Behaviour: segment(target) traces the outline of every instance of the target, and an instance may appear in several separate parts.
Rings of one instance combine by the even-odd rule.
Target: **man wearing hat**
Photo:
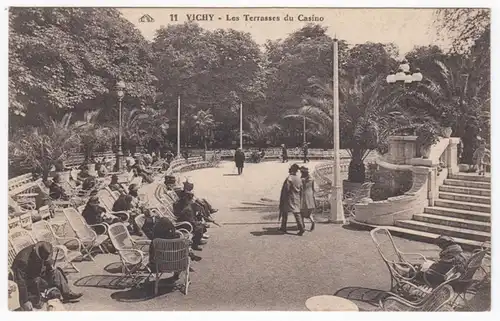
[[[59,268],[54,268],[53,255],[53,248],[51,244],[47,242],[39,242],[35,244],[27,246],[16,255],[11,267],[14,275],[14,280],[18,286],[20,303],[23,309],[30,311],[34,307],[38,309],[42,308],[41,293],[44,291],[54,287],[58,289],[62,296],[63,302],[78,300],[83,294],[73,292],[70,288],[66,277],[63,271]]]
[[[283,184],[280,197],[279,212],[280,210],[281,225],[280,230],[285,233],[287,232],[287,222],[288,216],[291,212],[295,218],[299,232],[298,235],[301,236],[303,235],[305,231],[301,216],[301,203],[302,181],[297,175],[300,167],[296,164],[293,164],[289,170],[289,175]]]
[[[288,162],[287,148],[286,148],[285,144],[283,144],[281,145],[282,153],[282,161],[283,163]]]
[[[306,142],[304,142],[302,150],[303,150],[303,162],[305,163],[309,162],[308,155],[308,143]]]
[[[106,214],[106,209],[100,206],[100,202],[98,196],[91,196],[88,201],[83,211],[82,210],[82,215],[87,223],[89,225],[93,225],[105,223],[110,224],[121,221],[118,217],[111,214]],[[101,232],[100,230],[95,232]]]
[[[206,231],[204,226],[197,218],[197,207],[194,201],[194,195],[192,191],[188,189],[183,191],[182,197],[177,204],[177,213],[178,221],[185,221],[190,223],[193,227],[193,240],[192,249],[195,250],[201,251],[200,245],[207,243],[203,239],[203,235]]]
[[[53,177],[52,182],[49,186],[49,197],[53,200],[69,200],[69,198],[61,184],[61,178],[59,173],[56,173]]]
[[[431,285],[436,286],[444,282],[446,273],[448,273],[453,267],[457,273],[464,273],[466,265],[467,259],[464,254],[463,250],[451,237],[442,235],[433,242],[441,249],[438,260],[434,263],[425,271],[423,271],[425,280]]]

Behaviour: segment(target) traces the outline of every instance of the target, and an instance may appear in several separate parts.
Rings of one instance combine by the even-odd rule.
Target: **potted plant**
[[[444,112],[441,116],[441,122],[440,122],[442,126],[442,133],[443,137],[447,138],[451,137],[452,131],[452,127],[453,121],[452,114],[448,112]]]
[[[417,138],[416,143],[420,151],[421,158],[428,158],[430,154],[430,150],[431,146],[435,144],[439,141],[439,137],[437,127],[429,123],[426,123],[419,127],[416,131]]]

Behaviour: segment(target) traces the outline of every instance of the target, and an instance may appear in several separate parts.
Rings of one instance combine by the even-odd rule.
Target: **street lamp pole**
[[[334,149],[333,188],[330,200],[330,206],[331,210],[329,220],[331,223],[344,224],[345,220],[342,198],[343,200],[343,189],[340,172],[340,141],[339,118],[339,90],[338,57],[338,40],[334,38],[333,47],[333,107],[334,129]]]
[[[180,136],[181,130],[180,132],[181,124],[181,117],[180,119],[181,113],[181,99],[179,94],[178,99],[177,118],[177,157],[180,157]]]
[[[240,103],[240,149],[243,149],[243,105],[241,100]]]
[[[304,145],[307,141],[306,136],[306,119],[304,115],[303,118],[303,139]]]
[[[116,85],[118,101],[119,122],[118,141],[118,149],[116,157],[116,163],[115,165],[116,171],[121,172],[123,167],[123,160],[122,137],[123,133],[122,116],[122,101],[125,94],[124,92],[125,84],[122,80],[118,81]]]

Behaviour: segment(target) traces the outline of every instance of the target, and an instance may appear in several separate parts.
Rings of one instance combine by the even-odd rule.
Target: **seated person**
[[[130,218],[129,223],[133,230],[133,233],[142,236],[142,233],[135,221],[135,217],[140,214],[146,212],[146,209],[140,206],[138,199],[133,196],[136,195],[138,188],[134,183],[129,188],[129,194],[122,194],[114,203],[112,208],[113,212],[127,212]]]
[[[46,184],[49,184],[49,197],[53,200],[69,200],[70,198],[68,194],[65,191],[61,184],[61,179],[60,174],[56,173],[53,178],[51,183],[46,182]]]
[[[106,176],[108,172],[108,170],[104,161],[104,160],[97,164],[96,163],[97,172],[99,177],[101,177],[101,178]]]
[[[93,225],[105,223],[110,224],[120,222],[119,218],[111,214],[107,214],[105,208],[100,205],[100,201],[97,196],[93,196],[89,198],[89,199],[82,213],[82,217],[83,216],[88,225]]]
[[[63,271],[59,268],[55,268],[52,260],[53,254],[53,248],[51,244],[47,242],[40,242],[26,247],[17,254],[12,264],[12,269],[14,276],[14,282],[16,282],[19,290],[19,296],[21,307],[26,311],[31,311],[34,307],[38,309],[42,309],[41,293],[46,290],[55,287],[61,292],[63,302],[73,301],[78,299],[83,295],[80,293],[76,293],[71,290],[67,279]]]
[[[134,171],[135,170],[137,176],[141,176],[145,182],[150,183],[152,183],[154,180],[152,176],[152,172],[146,169],[146,167],[144,161],[139,157],[136,158],[136,162],[133,166]]]
[[[111,181],[108,187],[111,191],[116,191],[121,192],[119,193],[123,195],[127,194],[124,188],[118,182],[118,176],[115,174],[113,174],[111,178]]]
[[[173,151],[168,150],[165,156],[167,162],[170,164],[172,160],[173,160],[175,156],[172,152]]]
[[[456,272],[464,273],[466,265],[467,259],[462,248],[451,238],[447,236],[439,236],[435,241],[435,243],[441,250],[439,257],[427,270],[421,272],[429,285],[434,287],[445,281],[447,272],[454,268]]]
[[[206,231],[205,227],[197,218],[197,207],[194,201],[194,194],[190,191],[184,191],[182,197],[178,203],[176,216],[178,217],[178,221],[186,221],[190,223],[193,227],[193,240],[192,249],[195,250],[201,251],[200,245],[207,243],[203,239],[203,235]]]
[[[218,210],[213,208],[209,202],[206,200],[207,199],[194,197],[195,204],[196,203],[199,207],[199,209],[202,213],[204,218],[208,218],[211,214],[218,212]],[[187,179],[184,183],[184,190],[182,191],[192,191],[194,188],[194,184],[189,182]]]

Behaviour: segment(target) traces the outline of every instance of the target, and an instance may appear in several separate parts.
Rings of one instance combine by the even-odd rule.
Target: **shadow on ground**
[[[280,231],[278,227],[273,227],[271,228],[264,228],[260,231],[254,231],[249,233],[253,235],[254,236],[271,236],[278,235],[293,234],[291,233],[285,233],[282,231]],[[291,227],[286,230],[290,231],[297,231],[297,227]]]
[[[74,285],[78,287],[91,287],[111,289],[124,289],[129,288],[135,286],[138,282],[138,280],[131,277],[118,276],[112,275],[89,275],[79,279],[74,282]]]
[[[158,293],[155,297],[154,292],[154,282],[147,282],[138,287],[128,289],[128,290],[116,292],[111,294],[111,298],[117,301],[122,302],[137,302],[146,301],[175,291],[176,290],[180,289],[181,286],[177,284],[173,278],[160,279],[158,289]]]
[[[334,295],[340,297],[353,301],[357,304],[361,311],[373,311],[378,309],[380,300],[386,298],[389,294],[385,291],[380,290],[361,287],[346,287],[337,291]]]

